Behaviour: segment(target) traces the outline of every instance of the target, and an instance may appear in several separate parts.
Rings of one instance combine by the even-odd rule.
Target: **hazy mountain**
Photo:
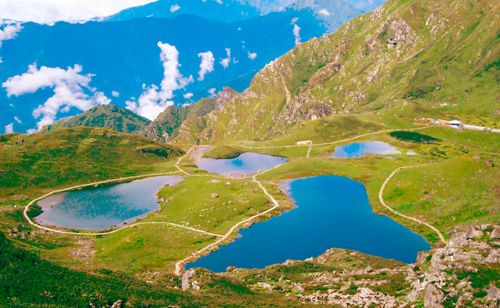
[[[260,16],[259,10],[255,7],[236,0],[225,1],[220,3],[214,0],[200,1],[202,0],[184,0],[180,1],[172,0],[160,0],[143,6],[135,7],[124,10],[119,13],[109,17],[107,20],[114,21],[120,21],[146,17],[163,18],[168,18],[186,14],[198,16],[210,20],[225,22],[231,22],[240,21]]]
[[[179,106],[211,95],[208,90],[216,91],[227,85],[240,91],[247,87],[254,74],[266,64],[284,53],[295,45],[296,39],[291,22],[295,17],[299,19],[301,41],[305,41],[324,33],[325,27],[308,11],[286,11],[233,23],[221,23],[187,15],[178,16],[170,19],[143,18],[117,22],[89,22],[82,24],[58,23],[52,26],[27,23],[13,40],[4,41],[0,51],[3,62],[0,66],[0,84],[12,77],[27,73],[29,65],[36,64],[39,70],[43,66],[65,70],[76,65],[82,66],[81,75],[92,74],[88,89],[101,92],[115,104],[125,107],[126,101],[137,98],[146,91],[143,86],[160,85],[165,73],[158,42],[173,45],[178,52],[179,73],[186,78],[193,76],[191,81],[186,87],[175,92],[172,101]],[[40,118],[36,119],[32,116],[34,110],[55,94],[48,85],[36,91],[7,97],[6,87],[0,88],[0,96],[6,107],[0,115],[0,128],[12,122],[15,131],[22,132],[35,127]],[[205,74],[202,81],[199,77],[201,60],[200,53],[210,51],[213,56],[213,71]],[[82,112],[75,108],[61,109],[57,113],[57,118],[73,115]],[[226,69],[220,62],[226,58]]]

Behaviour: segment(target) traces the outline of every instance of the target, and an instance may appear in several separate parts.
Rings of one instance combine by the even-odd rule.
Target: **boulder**
[[[190,278],[192,278],[195,274],[195,270],[193,269],[191,269],[187,271],[182,275],[182,282],[181,287],[182,285],[182,290],[186,290],[189,289],[190,285]]]
[[[442,293],[434,284],[430,283],[428,283],[425,289],[424,306],[424,307],[429,308],[438,308],[443,307],[443,304],[442,304],[444,297]]]
[[[500,301],[500,289],[495,286],[496,285],[492,285],[486,290],[487,294],[487,298],[492,302],[496,302]]]

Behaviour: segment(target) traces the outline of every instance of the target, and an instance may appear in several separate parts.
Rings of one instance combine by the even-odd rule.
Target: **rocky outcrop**
[[[428,283],[425,289],[424,306],[424,307],[429,308],[439,308],[443,307],[443,301],[444,297],[442,292],[432,283]]]

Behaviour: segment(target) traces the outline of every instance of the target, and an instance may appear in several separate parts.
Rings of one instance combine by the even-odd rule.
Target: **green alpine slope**
[[[448,118],[456,117],[473,124],[486,124],[494,126],[498,121],[498,78],[499,54],[498,21],[499,3],[494,1],[453,1],[393,0],[372,13],[355,18],[333,33],[300,45],[280,58],[270,63],[256,75],[249,89],[226,105],[219,111],[212,112],[207,118],[207,124],[199,132],[207,141],[234,140],[261,140],[283,135],[288,129],[304,121],[340,115],[359,115],[365,118],[379,118],[390,117],[394,124],[401,117],[401,123],[413,122],[415,117],[432,115]],[[180,141],[197,141],[185,136]]]
[[[52,125],[45,127],[45,130],[52,130],[61,128],[86,127],[95,127],[108,128],[119,132],[130,133],[137,133],[146,127],[151,121],[136,114],[124,108],[119,107],[115,105],[101,105],[94,107],[79,115],[63,120],[59,121]]]

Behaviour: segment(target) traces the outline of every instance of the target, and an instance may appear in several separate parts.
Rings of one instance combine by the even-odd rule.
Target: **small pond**
[[[400,154],[400,152],[389,144],[385,142],[377,141],[370,142],[365,142],[353,143],[341,146],[336,147],[332,157],[339,158],[359,158],[364,156],[367,154],[376,154],[383,155],[396,154]]]
[[[431,247],[423,237],[385,216],[377,215],[372,212],[364,185],[348,178],[336,176],[318,176],[308,178],[298,179],[282,183],[282,189],[292,198],[297,208],[240,231],[241,237],[229,244],[187,265],[187,268],[203,267],[217,272],[224,272],[228,266],[243,268],[259,268],[293,259],[301,260],[318,256],[332,247],[355,250],[368,254],[397,260],[407,263],[415,262],[418,251],[427,250]]]
[[[286,162],[286,158],[262,154],[248,152],[242,154],[235,158],[231,159],[223,159],[201,158],[196,162],[198,167],[211,173],[214,173],[226,175],[244,175],[257,173],[277,166]]]
[[[131,182],[101,186],[55,194],[39,201],[38,203],[44,212],[34,219],[42,225],[57,226],[71,229],[102,230],[128,222],[141,217],[148,213],[160,209],[160,205],[157,201],[157,193],[164,185],[174,185],[182,181],[183,177],[175,176],[160,176],[136,180]]]

